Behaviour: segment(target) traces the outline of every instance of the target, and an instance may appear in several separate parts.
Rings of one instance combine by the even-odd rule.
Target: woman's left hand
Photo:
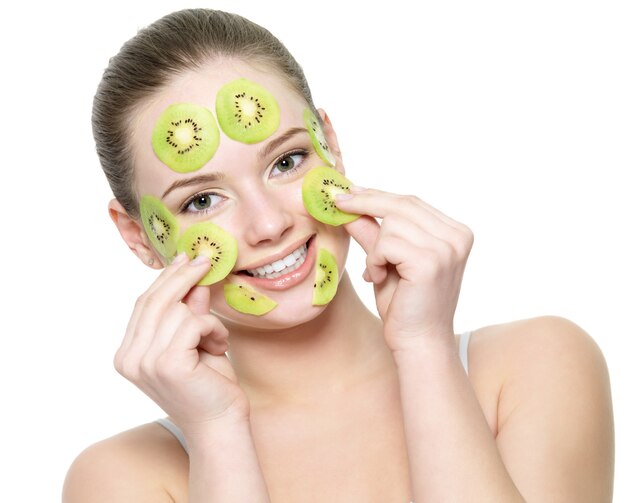
[[[363,248],[367,255],[364,278],[373,283],[378,311],[384,324],[385,339],[392,351],[410,348],[412,343],[423,337],[434,337],[448,334],[454,337],[453,320],[459,295],[463,273],[473,242],[473,232],[466,226],[448,217],[415,196],[403,196],[372,189],[354,190],[350,195],[337,197],[336,202],[337,207],[347,212],[364,215],[355,221],[344,225],[345,229]]]

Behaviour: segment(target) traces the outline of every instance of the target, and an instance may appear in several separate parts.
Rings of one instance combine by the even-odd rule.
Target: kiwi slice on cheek
[[[184,173],[196,171],[206,164],[214,155],[219,145],[220,133],[215,119],[211,111],[204,107],[189,103],[180,103],[169,106],[159,117],[153,130],[152,141],[153,150],[159,159],[174,171]]]
[[[270,136],[278,129],[280,122],[280,109],[276,100],[270,92],[260,85],[245,78],[241,78],[225,84],[218,93],[216,99],[216,113],[219,124],[223,132],[232,139],[247,144],[257,143],[264,140]]]
[[[179,228],[177,220],[168,209],[158,198],[148,195],[144,195],[140,201],[140,214],[143,226],[149,240],[157,252],[163,256],[168,262],[175,256],[177,249],[177,240],[179,232]]]
[[[334,201],[335,195],[343,193],[349,193],[349,189],[352,184],[347,178],[333,168],[323,166],[311,169],[305,176],[302,185],[302,196],[304,205],[308,212],[316,219],[324,223],[335,226],[341,225],[355,220],[360,216],[355,214],[347,213],[337,208]]]
[[[336,293],[339,281],[337,264],[335,258],[328,250],[320,248],[317,255],[315,269],[316,273],[312,303],[319,306],[328,304],[334,297]]]
[[[248,285],[232,283],[224,285],[224,296],[227,304],[238,312],[259,316],[266,314],[275,308],[277,304],[274,300],[256,291]]]
[[[309,108],[305,108],[303,115],[305,125],[314,148],[316,152],[322,160],[326,162],[329,166],[334,167],[336,163],[336,161],[332,153],[324,135],[323,129],[315,115]]]
[[[230,273],[236,262],[238,249],[236,240],[232,235],[220,227],[210,222],[201,222],[189,226],[178,240],[177,249],[179,253],[185,252],[192,260],[201,255],[207,256],[212,262],[208,274],[199,281],[197,285],[210,285],[222,280]]]

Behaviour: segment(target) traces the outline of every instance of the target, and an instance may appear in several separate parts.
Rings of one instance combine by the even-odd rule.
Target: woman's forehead
[[[262,86],[276,99],[280,110],[280,122],[277,130],[266,139],[254,144],[246,144],[233,140],[221,132],[220,143],[214,156],[200,171],[212,171],[221,165],[231,164],[234,159],[244,162],[249,162],[276,137],[291,129],[303,126],[303,111],[307,105],[306,101],[296,93],[286,80],[278,72],[252,66],[236,61],[221,61],[176,76],[163,89],[140,105],[130,123],[131,135],[131,147],[133,151],[136,185],[141,193],[155,193],[165,185],[185,175],[167,168],[157,157],[152,146],[152,135],[154,127],[159,117],[167,107],[179,103],[191,103],[208,109],[215,114],[215,103],[217,94],[224,85],[237,79],[246,79]]]

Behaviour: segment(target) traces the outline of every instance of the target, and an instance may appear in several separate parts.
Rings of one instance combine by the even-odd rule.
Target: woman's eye
[[[306,153],[295,153],[284,156],[280,159],[274,164],[271,175],[274,175],[294,170],[298,168],[302,163],[306,157]]]
[[[192,199],[189,202],[185,207],[185,210],[192,213],[196,213],[205,211],[219,203],[223,198],[217,194],[211,193],[203,193],[196,196]]]

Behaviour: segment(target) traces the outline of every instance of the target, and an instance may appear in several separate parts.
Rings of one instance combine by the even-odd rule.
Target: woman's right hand
[[[190,262],[185,254],[181,254],[163,271],[152,285],[137,301],[128,325],[125,337],[115,356],[114,363],[117,371],[136,385],[162,408],[182,430],[184,434],[193,434],[207,428],[215,419],[229,417],[236,419],[247,419],[249,412],[249,401],[239,385],[233,369],[226,355],[228,331],[219,319],[210,313],[210,287],[196,286],[197,282],[208,272],[210,261],[203,257]]]

